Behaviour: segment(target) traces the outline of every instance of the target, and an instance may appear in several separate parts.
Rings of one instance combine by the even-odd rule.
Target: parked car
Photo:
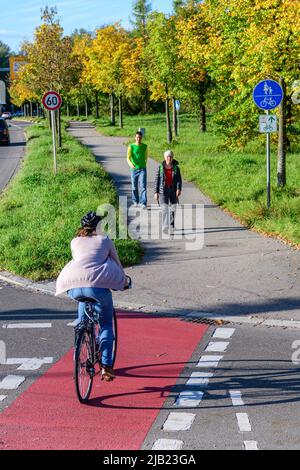
[[[6,119],[12,119],[12,114],[9,112],[5,111],[4,113],[3,111],[1,118]]]
[[[10,138],[9,134],[8,125],[5,119],[0,118],[0,144],[10,145]]]
[[[17,111],[12,115],[15,117],[23,117],[24,115],[25,114],[21,111]]]

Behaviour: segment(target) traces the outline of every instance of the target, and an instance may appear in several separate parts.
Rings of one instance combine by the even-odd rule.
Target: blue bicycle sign
[[[277,81],[267,79],[260,82],[255,86],[253,93],[253,99],[255,103],[260,109],[267,110],[271,110],[277,107],[281,102],[283,98],[283,90],[279,83],[275,82]]]

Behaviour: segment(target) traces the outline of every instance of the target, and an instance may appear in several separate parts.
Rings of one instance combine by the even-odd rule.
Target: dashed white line
[[[186,390],[182,392],[181,392],[175,402],[174,406],[179,407],[197,407],[200,403],[203,397],[204,392],[200,391],[194,391]]]
[[[230,339],[233,335],[236,329],[234,328],[217,328],[213,336],[214,339]]]
[[[210,367],[214,368],[218,367],[219,363],[223,358],[223,356],[217,356],[203,355],[200,359],[197,365],[197,367],[210,368]]]
[[[249,417],[247,413],[237,413],[236,416],[237,416],[238,424],[239,428],[241,432],[251,432],[252,429],[251,426],[249,419]]]
[[[163,426],[163,430],[166,431],[183,431],[188,430],[190,429],[192,425],[196,415],[191,413],[181,413],[171,412]]]
[[[53,324],[49,323],[13,323],[11,324],[3,325],[2,329],[3,328],[10,329],[36,329],[51,328]]]
[[[158,439],[154,444],[151,450],[181,450],[183,446],[183,441],[178,440],[166,439]]]
[[[244,441],[245,449],[245,450],[252,451],[258,450],[258,445],[257,441]]]
[[[242,395],[241,391],[231,391],[229,392],[230,394],[233,406],[244,406],[244,403],[242,399]]]
[[[7,375],[0,383],[0,390],[15,390],[25,381],[25,377],[21,376],[11,375]]]
[[[209,384],[209,379],[213,377],[213,373],[206,373],[202,372],[198,371],[200,372],[193,372],[191,375],[190,379],[188,380],[186,385],[191,386],[196,386],[207,387]]]
[[[225,352],[229,344],[229,342],[224,342],[219,341],[215,342],[210,342],[205,350],[205,352]]]

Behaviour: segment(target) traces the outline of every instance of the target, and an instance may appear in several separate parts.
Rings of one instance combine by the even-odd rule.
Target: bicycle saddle
[[[97,300],[92,298],[86,297],[82,296],[84,297],[79,297],[75,300],[78,302],[89,303],[95,303],[99,302]]]

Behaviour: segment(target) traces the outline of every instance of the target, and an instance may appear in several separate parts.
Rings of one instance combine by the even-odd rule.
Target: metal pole
[[[270,166],[270,132],[268,132],[266,136],[266,143],[267,163],[267,205],[268,209],[270,208],[271,204],[271,197],[270,178],[271,169]],[[266,111],[266,115],[269,116],[269,111]]]
[[[56,130],[55,115],[55,111],[50,111],[51,115],[52,131],[53,146],[54,164],[54,173],[57,174],[57,165],[56,146]]]

